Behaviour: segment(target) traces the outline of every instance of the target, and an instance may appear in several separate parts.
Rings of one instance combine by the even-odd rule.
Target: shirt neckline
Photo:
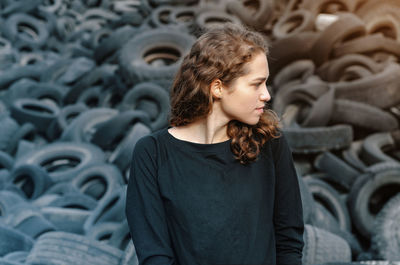
[[[179,147],[181,147],[187,149],[191,149],[192,151],[203,152],[225,151],[228,146],[230,148],[231,139],[226,140],[222,142],[216,143],[207,144],[191,142],[186,140],[179,139],[172,135],[168,130],[168,129],[172,127],[168,126],[170,127],[165,128],[164,131],[169,142]]]

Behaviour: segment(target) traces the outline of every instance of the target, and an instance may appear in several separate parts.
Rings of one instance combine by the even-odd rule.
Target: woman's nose
[[[271,98],[270,94],[269,94],[267,86],[265,86],[265,88],[260,96],[260,99],[263,101],[269,101]]]

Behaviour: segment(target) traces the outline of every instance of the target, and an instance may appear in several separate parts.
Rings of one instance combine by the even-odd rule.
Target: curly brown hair
[[[213,27],[199,37],[185,57],[175,77],[170,94],[171,107],[169,120],[169,124],[176,127],[188,124],[198,119],[204,118],[212,111],[213,97],[209,87],[212,81],[218,78],[224,84],[228,86],[241,76],[246,74],[246,64],[252,60],[256,54],[263,52],[266,56],[268,52],[268,43],[260,33],[248,29],[243,26],[226,22],[223,26]],[[281,127],[277,114],[266,106],[265,111],[256,125],[249,125],[233,119],[227,125],[227,136],[232,139],[231,149],[236,159],[245,164],[256,160],[261,148],[269,139],[279,137]]]

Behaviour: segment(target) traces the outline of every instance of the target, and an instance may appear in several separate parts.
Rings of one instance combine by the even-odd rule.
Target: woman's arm
[[[140,265],[176,265],[171,246],[171,242],[168,231],[163,204],[163,202],[160,196],[156,173],[157,172],[156,159],[156,144],[153,138],[144,136],[136,144],[133,153],[127,190],[126,209],[126,215],[129,226],[130,232],[136,251]]]
[[[302,264],[302,251],[304,243],[303,238],[304,226],[303,219],[301,198],[297,176],[293,161],[292,154],[283,132],[282,136],[274,140],[275,148],[272,149],[274,153],[276,181],[274,208],[274,222],[276,246],[276,257],[277,265],[295,265]]]

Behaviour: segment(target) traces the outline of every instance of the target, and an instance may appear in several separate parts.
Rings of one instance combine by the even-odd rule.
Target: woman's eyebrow
[[[261,81],[259,82],[264,81],[265,81],[268,79],[264,77],[258,77],[260,78],[256,78],[251,81]]]

